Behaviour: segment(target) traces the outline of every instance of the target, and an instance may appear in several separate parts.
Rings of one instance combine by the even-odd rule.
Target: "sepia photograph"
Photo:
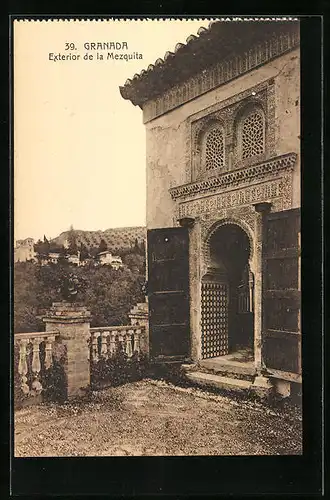
[[[14,191],[13,306],[13,455],[17,458],[45,457],[250,456],[303,455],[301,311],[301,101],[300,20],[293,16],[284,18],[99,19],[13,20],[13,187]]]

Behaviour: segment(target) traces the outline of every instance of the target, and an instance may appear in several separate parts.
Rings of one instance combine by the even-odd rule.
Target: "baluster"
[[[107,339],[109,335],[109,333],[108,331],[104,331],[103,333],[102,331],[101,342],[101,357],[107,359],[108,355],[108,348]]]
[[[29,343],[29,339],[24,339],[19,342],[19,347],[20,351],[19,354],[19,358],[18,373],[20,374],[22,383],[21,384],[21,388],[24,394],[28,394],[30,391],[29,387],[27,384],[27,378],[26,376],[28,371],[27,360],[27,344]]]
[[[124,340],[124,336],[126,332],[125,331],[123,332],[124,331],[119,331],[118,335],[119,349],[120,351],[121,349],[124,353],[125,351],[123,344]]]
[[[100,336],[100,332],[93,332],[92,343],[92,360],[93,362],[97,362],[99,361],[98,342],[98,337]]]
[[[116,332],[115,330],[110,333],[110,346],[109,344],[110,350],[110,355],[113,355],[116,351],[116,340],[117,330]]]
[[[92,344],[93,334],[90,330],[90,335],[86,340],[88,347],[88,361],[91,362],[92,360]]]
[[[141,330],[139,329],[135,329],[134,334],[134,346],[133,351],[139,353],[140,351],[140,338]]]
[[[126,336],[126,353],[129,358],[132,357],[133,352],[132,349],[132,339],[133,329],[132,331],[131,329],[127,331]]]
[[[34,379],[32,383],[32,388],[34,392],[33,394],[36,395],[40,394],[43,388],[39,380],[39,374],[41,369],[40,356],[40,339],[36,338],[34,339],[33,340],[33,350],[32,367],[32,371]]]
[[[49,337],[47,337],[45,343],[45,368],[48,369],[52,366],[53,362],[52,355],[53,338]]]

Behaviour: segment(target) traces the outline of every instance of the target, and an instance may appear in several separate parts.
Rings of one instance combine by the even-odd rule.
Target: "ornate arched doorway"
[[[253,355],[254,295],[254,278],[250,268],[251,248],[251,242],[247,233],[235,223],[227,223],[218,227],[211,235],[208,241],[209,254],[207,272],[202,279],[202,298],[201,317],[202,339],[202,359],[221,356],[245,350],[249,355]]]

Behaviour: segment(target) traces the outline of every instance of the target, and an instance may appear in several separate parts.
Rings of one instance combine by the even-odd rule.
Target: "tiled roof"
[[[142,107],[145,102],[156,97],[169,88],[223,59],[239,47],[245,47],[266,37],[270,37],[287,27],[288,23],[295,24],[297,22],[263,19],[265,20],[254,20],[236,21],[211,21],[208,28],[200,27],[196,35],[191,35],[186,39],[186,43],[177,43],[173,52],[167,51],[163,58],[158,58],[154,64],[150,64],[147,68],[126,81],[124,86],[119,87],[122,98],[130,100],[135,105]]]

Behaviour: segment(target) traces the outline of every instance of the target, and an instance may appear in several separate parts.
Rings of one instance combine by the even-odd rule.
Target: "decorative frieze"
[[[278,173],[284,170],[292,169],[295,163],[297,155],[294,153],[290,153],[272,159],[268,161],[242,169],[236,170],[222,174],[216,177],[210,178],[200,182],[187,184],[176,187],[170,189],[170,194],[174,200],[180,198],[197,194],[208,193],[223,187],[234,187],[241,184],[245,181],[250,181],[256,179],[262,180],[262,178],[268,175]]]
[[[299,45],[299,28],[290,29],[253,46],[252,48],[239,54],[232,55],[222,61],[211,67],[206,69],[201,73],[190,78],[185,82],[175,86],[156,99],[151,100],[145,103],[143,107],[143,121],[146,123],[206,92],[260,66],[265,64],[269,61],[293,49]]]
[[[232,207],[251,205],[261,200],[270,200],[278,198],[286,198],[288,190],[287,187],[287,178],[282,178],[239,189],[224,193],[183,202],[179,204],[179,218],[188,217],[195,217],[207,213],[214,213],[225,208],[234,208]]]

